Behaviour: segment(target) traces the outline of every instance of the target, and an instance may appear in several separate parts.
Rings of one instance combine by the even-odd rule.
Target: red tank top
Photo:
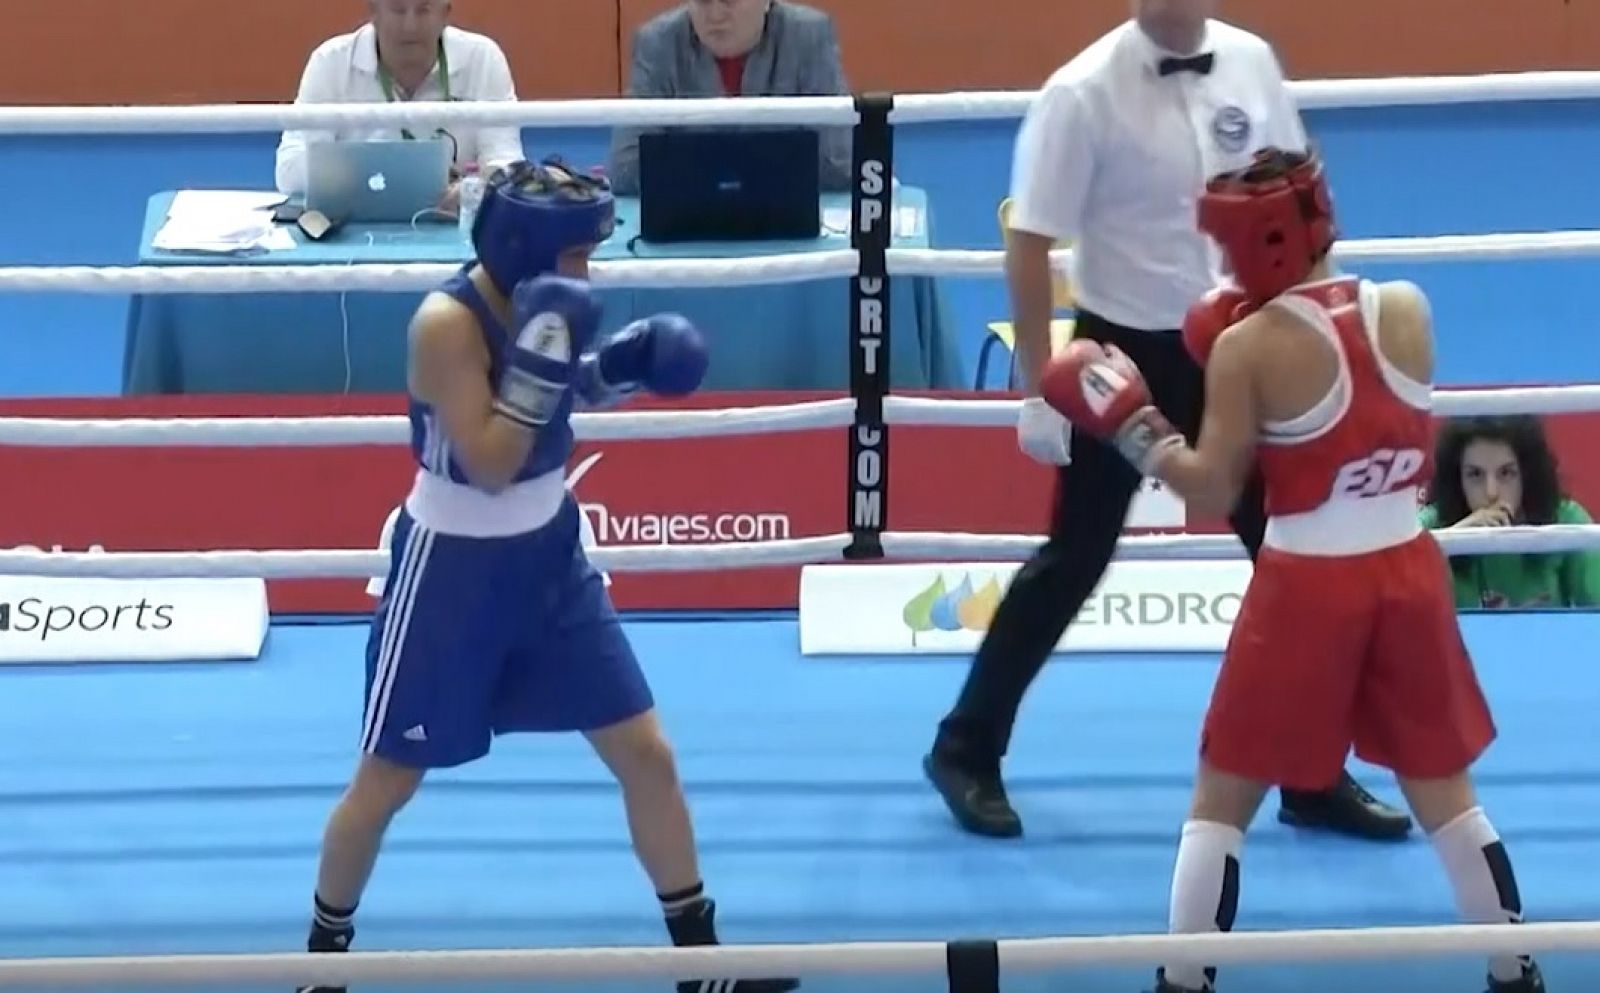
[[[1335,343],[1341,355],[1341,374],[1332,397],[1297,422],[1264,426],[1257,459],[1265,486],[1266,512],[1273,517],[1305,514],[1328,505],[1382,496],[1422,485],[1431,474],[1433,433],[1429,386],[1410,380],[1383,360],[1363,314],[1363,296],[1376,314],[1377,288],[1354,277],[1340,277],[1291,289],[1276,303],[1317,327]]]

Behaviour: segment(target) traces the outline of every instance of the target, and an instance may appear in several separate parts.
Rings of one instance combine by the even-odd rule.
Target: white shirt
[[[369,23],[352,33],[333,37],[315,48],[305,67],[296,99],[296,104],[384,102],[387,98],[379,81],[376,31]],[[442,39],[449,70],[450,98],[461,101],[515,101],[516,96],[508,61],[496,42],[482,35],[447,26]],[[276,154],[276,183],[279,191],[291,195],[305,192],[305,148],[308,140],[364,140],[402,137],[398,130],[359,129],[334,132],[285,131]],[[525,158],[519,128],[488,128],[451,130],[457,144],[455,161],[459,164],[476,163],[483,172]],[[425,101],[443,101],[445,93],[437,64],[411,99]],[[432,128],[425,133],[414,132],[419,138],[432,136]]]
[[[1220,252],[1197,228],[1196,203],[1209,177],[1247,165],[1256,150],[1268,146],[1304,151],[1306,134],[1276,57],[1267,42],[1239,28],[1212,19],[1198,53],[1215,55],[1210,73],[1180,72],[1161,77],[1157,66],[1167,57],[1132,20],[1109,33],[1051,75],[1031,106],[1019,131],[1013,165],[1011,228],[1073,242],[1072,289],[1080,306],[1114,323],[1144,329],[1177,329],[1188,307],[1222,278]]]

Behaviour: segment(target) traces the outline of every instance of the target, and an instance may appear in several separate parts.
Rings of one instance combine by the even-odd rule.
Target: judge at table
[[[849,94],[835,28],[828,13],[785,0],[689,0],[640,26],[633,37],[631,68],[626,94],[630,98],[704,98],[748,96],[840,96]],[[849,128],[821,128],[820,173],[823,190],[847,190],[852,161],[851,132]],[[608,173],[615,190],[622,195],[639,194],[638,128],[617,128],[613,135]]]
[[[331,38],[314,49],[303,72],[295,104],[415,101],[516,101],[509,63],[499,45],[491,38],[450,26],[451,0],[366,0],[370,21],[354,32]],[[305,191],[305,149],[309,141],[433,137],[438,131],[351,129],[337,132],[286,131],[276,154],[276,185],[281,193],[301,196]],[[525,157],[519,128],[506,128],[451,128],[445,133],[453,146],[455,175],[472,163],[485,173]],[[454,177],[440,209],[455,212],[457,185]]]

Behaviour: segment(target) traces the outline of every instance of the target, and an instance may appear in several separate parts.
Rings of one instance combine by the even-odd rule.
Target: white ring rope
[[[109,294],[380,292],[426,292],[460,270],[459,264],[427,263],[384,263],[281,265],[267,264],[250,265],[0,267],[0,292],[71,292]],[[853,248],[729,259],[689,259],[595,260],[590,267],[590,282],[600,287],[665,288],[773,285],[856,276],[860,258]]]
[[[0,987],[41,987],[253,984],[345,986],[366,983],[461,983],[494,980],[590,981],[623,979],[666,982],[709,975],[731,979],[794,976],[947,975],[947,944],[941,941],[673,947],[399,952],[352,952],[340,955],[302,953],[17,959],[0,962]],[[1162,963],[1224,966],[1249,963],[1339,961],[1456,955],[1490,956],[1592,951],[1600,944],[1600,922],[1549,923],[1091,936],[997,940],[1001,973],[1058,971],[1105,966],[1153,966]]]
[[[403,415],[351,415],[326,417],[220,417],[73,419],[64,418],[0,417],[0,446],[55,447],[158,447],[181,446],[248,447],[311,447],[403,444],[410,440],[409,421]],[[847,397],[776,405],[695,410],[578,412],[571,417],[575,436],[582,441],[657,440],[775,433],[847,426],[853,422],[855,401]]]
[[[258,133],[291,130],[328,130],[421,128],[682,126],[693,125],[776,125],[851,126],[859,121],[854,96],[648,99],[621,98],[508,102],[427,102],[380,104],[247,104],[127,107],[123,106],[0,107],[0,134]],[[1288,85],[1302,109],[1493,102],[1593,99],[1600,95],[1600,72],[1558,71],[1436,77],[1293,81]],[[1021,118],[1034,98],[1032,91],[897,94],[888,122],[895,125],[962,120]]]
[[[305,550],[174,552],[104,552],[70,553],[10,550],[0,552],[0,576],[28,576],[139,579],[178,578],[259,578],[273,580],[324,578],[371,579],[388,574],[390,553],[376,550]],[[610,545],[589,549],[589,556],[598,569],[610,572],[691,572],[840,562],[852,536],[842,533],[808,538],[697,545]],[[1025,561],[1044,540],[1044,536],[885,531],[880,537],[886,561]],[[1600,524],[1438,530],[1434,533],[1448,555],[1551,553],[1600,548]],[[1232,560],[1245,558],[1245,550],[1233,535],[1136,535],[1120,539],[1114,557],[1119,560]]]
[[[460,269],[458,265],[437,263],[386,263],[271,265],[42,266],[0,267],[0,292],[127,294],[374,292],[426,292]],[[853,248],[738,258],[598,260],[591,264],[591,278],[596,286],[618,288],[672,288],[771,285],[854,277],[859,272],[859,255]],[[1600,230],[1559,231],[1344,240],[1334,250],[1338,261],[1368,264],[1573,258],[1600,256]],[[886,251],[886,267],[890,276],[955,277],[998,276],[1004,272],[1003,250],[896,249]],[[1062,271],[1070,265],[1071,249],[1052,252],[1052,265]]]
[[[308,447],[403,444],[410,439],[409,421],[403,415],[349,415],[320,417],[240,417],[112,418],[0,417],[0,446],[37,447],[157,447],[180,446],[243,447]],[[574,435],[582,441],[643,440],[766,434],[843,427],[852,423],[857,401],[849,397],[787,404],[704,410],[583,411],[573,416]],[[1600,385],[1435,390],[1435,411],[1440,417],[1514,413],[1564,414],[1600,411]],[[1020,406],[1020,400],[970,400],[912,397],[886,397],[883,402],[885,424],[960,427],[1014,427]]]

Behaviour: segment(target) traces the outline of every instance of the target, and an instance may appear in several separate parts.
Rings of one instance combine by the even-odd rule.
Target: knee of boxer
[[[599,757],[620,783],[660,785],[679,782],[674,751],[666,737],[655,712],[651,710],[608,727],[589,732],[587,736]]]
[[[1191,805],[1190,820],[1228,825],[1242,832],[1246,830],[1254,818],[1271,785],[1267,782],[1226,771],[1206,761],[1201,761]]]
[[[384,825],[411,800],[424,778],[425,769],[403,765],[374,754],[368,754],[363,756],[341,804],[352,818]]]

